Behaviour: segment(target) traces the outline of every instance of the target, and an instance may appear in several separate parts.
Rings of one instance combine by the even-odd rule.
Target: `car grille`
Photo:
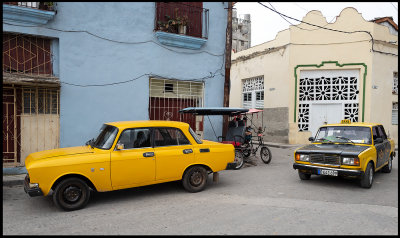
[[[310,163],[320,164],[335,165],[339,166],[340,164],[340,156],[338,155],[333,155],[315,154],[311,154],[310,157]]]

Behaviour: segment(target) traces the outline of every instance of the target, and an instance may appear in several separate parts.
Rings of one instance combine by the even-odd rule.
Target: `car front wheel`
[[[89,187],[86,182],[78,178],[68,178],[61,181],[56,187],[54,191],[53,197],[53,201],[56,206],[67,211],[71,211],[80,209],[86,206],[89,200],[90,196],[90,191]]]
[[[305,173],[304,173],[299,170],[298,173],[301,180],[309,180],[311,178],[311,174]]]
[[[361,187],[366,188],[371,188],[373,182],[374,174],[373,167],[372,163],[368,163],[367,167],[364,174],[361,176],[360,183]]]

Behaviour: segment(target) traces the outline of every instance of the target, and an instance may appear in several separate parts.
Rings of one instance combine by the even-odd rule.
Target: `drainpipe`
[[[225,107],[229,107],[230,82],[231,57],[232,43],[232,2],[228,2],[228,15],[226,33],[226,39],[225,60],[225,72],[224,93],[224,97],[223,106]],[[223,136],[225,137],[227,132],[228,126],[228,116],[224,114],[223,119]]]

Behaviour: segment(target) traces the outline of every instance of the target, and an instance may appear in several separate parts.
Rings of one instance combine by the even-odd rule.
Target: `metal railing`
[[[55,3],[51,2],[3,2],[3,4],[14,5],[22,7],[37,9],[42,10],[54,11],[53,4]]]
[[[192,2],[187,4],[176,2],[156,2],[155,31],[160,31],[191,36],[201,38],[208,39],[209,14],[209,10],[201,7],[203,2]]]

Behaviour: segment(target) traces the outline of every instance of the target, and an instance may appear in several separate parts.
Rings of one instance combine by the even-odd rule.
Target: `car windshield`
[[[100,130],[99,134],[95,140],[94,141],[92,145],[93,146],[100,149],[104,149],[106,150],[110,149],[118,132],[118,130],[116,127],[109,125],[103,124],[103,125]]]
[[[345,126],[344,126],[329,126],[325,127],[321,127],[317,133],[315,140],[317,142],[325,142],[354,143],[367,144],[371,144],[371,129],[368,127]]]

